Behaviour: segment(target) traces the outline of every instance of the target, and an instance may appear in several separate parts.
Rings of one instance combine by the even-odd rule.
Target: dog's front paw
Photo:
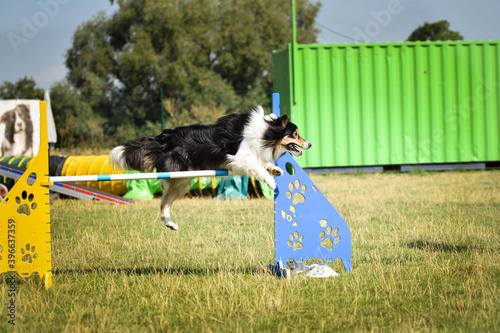
[[[276,188],[276,183],[274,179],[272,178],[268,178],[270,179],[266,179],[265,182],[271,189],[275,190]]]
[[[273,167],[269,167],[268,170],[269,173],[274,176],[281,176],[283,174],[283,170],[280,168],[276,166],[271,166]]]

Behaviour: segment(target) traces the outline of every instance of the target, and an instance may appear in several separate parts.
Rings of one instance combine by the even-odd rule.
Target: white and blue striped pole
[[[117,174],[97,175],[87,175],[65,176],[53,176],[49,177],[49,181],[54,183],[79,182],[113,181],[132,180],[159,179],[188,178],[223,176],[227,176],[233,174],[228,170],[200,170],[198,171],[184,171],[168,172],[146,173]]]

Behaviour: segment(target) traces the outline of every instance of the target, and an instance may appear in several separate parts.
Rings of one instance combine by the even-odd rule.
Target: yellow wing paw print
[[[22,191],[21,197],[16,197],[15,200],[17,205],[19,206],[17,210],[17,213],[22,214],[29,216],[30,215],[32,210],[35,210],[37,206],[36,202],[34,202],[34,196],[31,192],[29,195],[26,191]]]
[[[27,244],[25,248],[21,248],[21,253],[23,256],[21,260],[21,261],[25,262],[32,263],[33,259],[35,259],[39,256],[37,255],[39,254],[35,253],[35,246],[31,246],[30,248],[30,244]]]

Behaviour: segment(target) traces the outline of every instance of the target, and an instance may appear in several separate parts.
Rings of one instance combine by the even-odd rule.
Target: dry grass
[[[394,174],[313,176],[313,180],[346,220],[351,230],[353,250],[352,274],[347,274],[335,263],[340,276],[327,279],[311,279],[298,275],[287,281],[276,278],[266,272],[268,264],[273,261],[273,203],[264,200],[224,201],[205,199],[185,199],[175,203],[173,217],[180,227],[180,233],[166,230],[159,217],[158,200],[122,207],[71,200],[59,200],[52,205],[52,223],[54,287],[46,292],[38,279],[19,280],[16,328],[20,331],[65,331],[69,332],[100,331],[273,331],[499,331],[500,243],[500,171],[483,172],[453,172],[426,174]],[[7,281],[2,276],[0,294],[7,295]],[[6,320],[0,323],[1,330],[8,330]]]

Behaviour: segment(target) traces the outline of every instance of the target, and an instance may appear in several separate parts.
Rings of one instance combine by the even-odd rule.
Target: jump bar
[[[63,176],[50,176],[48,181],[61,183],[70,182],[84,182],[107,181],[137,180],[152,179],[189,178],[223,176],[227,176],[233,174],[228,170],[202,170],[198,171],[185,171],[169,172],[147,173],[118,174],[98,175]]]

